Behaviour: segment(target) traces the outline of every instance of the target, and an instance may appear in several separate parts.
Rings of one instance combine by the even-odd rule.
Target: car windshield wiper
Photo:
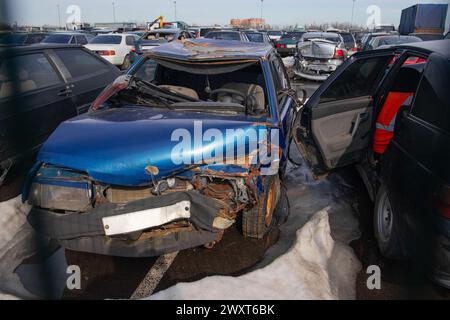
[[[202,100],[197,99],[178,93],[172,91],[164,88],[162,88],[147,81],[143,80],[139,78],[134,78],[133,80],[137,85],[141,85],[145,86],[146,90],[144,91],[149,91],[149,93],[165,98],[174,102],[197,102]],[[137,90],[140,90],[139,86]]]

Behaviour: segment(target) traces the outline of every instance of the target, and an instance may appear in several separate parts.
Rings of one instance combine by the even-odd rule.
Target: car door
[[[70,89],[73,94],[73,100],[78,114],[84,113],[88,110],[90,105],[105,87],[114,81],[120,75],[120,71],[113,65],[84,48],[62,48],[60,49],[54,49],[51,56],[60,69],[64,71],[68,78]]]
[[[315,174],[319,175],[332,169],[356,163],[360,161],[364,155],[372,138],[374,119],[374,97],[387,72],[389,64],[394,56],[394,49],[387,49],[366,53],[358,53],[349,59],[324,82],[303,107],[295,125],[295,135],[296,141],[306,161],[312,168]]]
[[[288,152],[287,148],[291,136],[292,122],[294,114],[294,100],[292,96],[283,94],[291,89],[290,83],[283,63],[278,54],[272,54],[269,58],[269,66],[271,71],[277,102],[276,110],[272,110],[272,112],[276,112],[278,119],[279,141],[279,145],[283,153],[282,166],[284,163],[288,156]]]
[[[0,59],[0,71],[3,81],[1,82],[0,91],[0,163],[6,159],[19,157],[32,151],[36,151],[45,140],[61,122],[76,115],[76,111],[72,99],[67,93],[67,85],[63,76],[49,58],[47,52],[34,51]]]

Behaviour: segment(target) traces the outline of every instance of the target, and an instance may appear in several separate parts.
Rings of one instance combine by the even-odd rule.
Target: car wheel
[[[277,219],[274,215],[276,208],[281,196],[281,192],[282,192],[280,179],[278,175],[274,176],[266,177],[264,184],[264,190],[267,190],[264,196],[264,198],[260,206],[255,206],[250,209],[244,210],[242,217],[242,231],[244,236],[252,238],[262,239],[275,224]]]
[[[380,251],[386,258],[395,259],[399,259],[403,258],[403,255],[399,240],[398,225],[398,212],[395,211],[394,201],[393,197],[389,195],[388,188],[383,184],[378,191],[375,203],[374,220],[374,231]]]
[[[123,64],[121,66],[121,70],[128,70],[130,68],[131,64],[130,58],[129,55],[127,55],[124,60]]]

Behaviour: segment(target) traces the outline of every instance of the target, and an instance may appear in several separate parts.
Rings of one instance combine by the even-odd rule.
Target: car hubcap
[[[390,239],[392,231],[393,221],[393,211],[387,193],[385,193],[380,201],[380,205],[378,209],[378,225],[379,235],[382,241],[386,242]]]

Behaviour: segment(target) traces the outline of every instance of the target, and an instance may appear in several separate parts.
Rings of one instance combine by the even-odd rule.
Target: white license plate
[[[294,45],[290,44],[292,45],[287,45],[287,48],[291,48],[289,49],[295,48],[295,45]]]
[[[160,226],[176,220],[190,218],[190,201],[182,201],[173,205],[165,207],[149,209],[115,216],[106,217],[102,218],[102,221],[105,233],[108,236],[124,234]]]

